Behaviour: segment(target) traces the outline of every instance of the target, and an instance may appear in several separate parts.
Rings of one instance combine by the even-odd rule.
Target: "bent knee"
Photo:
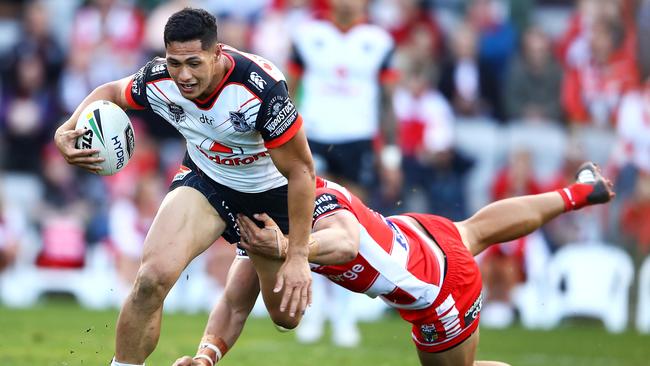
[[[177,275],[168,271],[158,269],[161,267],[150,265],[143,265],[138,272],[136,280],[132,291],[134,300],[138,302],[157,301],[162,301],[177,279]]]
[[[270,311],[269,313],[272,320],[276,326],[281,327],[288,330],[295,329],[299,325],[302,315],[297,315],[293,317],[290,316],[288,311],[284,312],[276,311]]]

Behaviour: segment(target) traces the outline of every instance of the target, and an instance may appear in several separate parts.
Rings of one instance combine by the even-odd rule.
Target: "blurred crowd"
[[[612,205],[562,217],[534,235],[494,249],[480,258],[489,300],[510,302],[511,289],[544,266],[529,257],[532,250],[552,253],[566,244],[592,240],[612,243],[627,250],[638,262],[650,253],[650,45],[650,37],[639,37],[650,30],[650,0],[370,0],[366,18],[391,34],[395,47],[391,65],[399,72],[390,97],[397,123],[396,139],[402,155],[399,184],[387,190],[379,181],[363,187],[370,206],[383,212],[426,211],[461,221],[487,202],[516,195],[533,194],[569,185],[580,161],[595,160],[616,183],[617,198]],[[163,29],[167,16],[186,6],[203,6],[218,17],[220,41],[241,50],[261,54],[289,73],[293,37],[300,24],[327,12],[328,0],[167,0],[86,0],[28,1],[10,0],[0,2],[0,271],[14,263],[33,263],[42,268],[83,268],[89,251],[99,246],[106,249],[124,286],[128,286],[137,269],[143,238],[183,154],[184,145],[176,131],[159,117],[141,112],[131,114],[136,131],[136,154],[125,170],[105,179],[67,165],[52,145],[52,134],[89,92],[103,83],[132,74],[153,56],[164,56]],[[205,256],[206,267],[217,284],[223,282],[229,260],[234,254],[230,246],[219,242]]]

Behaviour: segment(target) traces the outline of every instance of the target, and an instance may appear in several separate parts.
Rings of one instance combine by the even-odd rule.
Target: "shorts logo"
[[[182,164],[172,180],[172,182],[183,180],[192,170],[189,168],[183,165]]]
[[[251,130],[252,130],[251,126],[247,123],[245,114],[241,112],[235,112],[231,111],[230,113],[229,111],[230,116],[230,120],[232,124],[234,129],[238,132],[247,132]]]
[[[256,86],[259,91],[263,90],[266,84],[266,82],[260,75],[255,72],[251,72],[250,76],[249,77],[249,82],[255,86]]]
[[[172,103],[173,104],[168,104],[168,109],[169,117],[176,123],[178,124],[183,123],[186,117],[183,108],[177,105]]]
[[[434,342],[438,339],[438,335],[434,324],[424,324],[420,326],[420,332],[422,336],[425,341],[430,343]]]
[[[482,304],[483,296],[482,291],[479,296],[472,305],[466,312],[464,315],[464,320],[465,326],[467,326],[473,322],[478,316],[481,310],[482,306]]]

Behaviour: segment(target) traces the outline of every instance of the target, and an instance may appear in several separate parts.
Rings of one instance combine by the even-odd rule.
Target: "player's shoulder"
[[[160,57],[154,57],[142,67],[138,73],[142,77],[144,82],[154,82],[163,79],[169,79],[170,75],[167,68],[167,64],[165,59]]]
[[[273,63],[261,56],[255,54],[243,52],[229,46],[224,46],[224,53],[231,58],[235,65],[232,73],[229,78],[231,82],[242,84],[257,95],[263,96],[278,83],[286,80],[284,74]]]

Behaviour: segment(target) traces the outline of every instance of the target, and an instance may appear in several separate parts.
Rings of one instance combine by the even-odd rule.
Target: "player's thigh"
[[[258,276],[252,262],[249,258],[236,257],[231,264],[228,274],[223,295],[225,299],[231,307],[239,311],[250,313],[254,305],[260,290]]]
[[[287,328],[294,328],[299,322],[303,314],[297,314],[293,317],[289,317],[289,311],[280,312],[280,305],[284,289],[278,293],[273,292],[277,279],[277,274],[283,263],[283,260],[274,259],[248,254],[257,272],[259,278],[260,288],[265,305],[273,321],[277,324]]]
[[[189,187],[178,187],[167,194],[160,207],[145,240],[143,254],[142,267],[169,276],[178,276],[191,260],[214,243],[224,230],[225,223],[201,192]]]
[[[447,351],[432,353],[425,352],[421,350],[417,350],[420,361],[423,366],[472,366],[474,363],[476,351],[479,339],[479,330],[478,329],[468,338],[460,344]]]

